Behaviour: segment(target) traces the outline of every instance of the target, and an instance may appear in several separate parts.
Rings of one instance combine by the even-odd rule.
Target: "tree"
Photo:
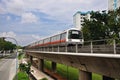
[[[108,14],[109,18],[108,21],[108,25],[110,28],[110,34],[111,32],[110,37],[111,38],[115,38],[113,39],[119,38],[120,26],[120,8],[114,11],[109,11]]]
[[[109,11],[107,14],[105,11],[101,12],[93,12],[92,10],[91,15],[91,19],[89,20],[87,20],[85,18],[85,22],[83,23],[82,32],[83,30],[84,39],[87,40],[97,40],[106,39],[113,38],[111,39],[116,39],[120,37],[120,7],[118,10],[114,11]]]
[[[7,41],[6,41],[2,38],[0,38],[0,50],[11,50],[16,49],[16,45],[11,42]]]
[[[99,13],[101,12],[93,12],[92,10],[91,15],[91,19],[89,20],[85,19],[85,23],[83,23],[83,25],[82,29],[85,40],[97,40],[106,38],[106,35],[108,35],[108,30],[110,29],[106,26],[108,23],[107,24],[108,16],[106,12]]]
[[[25,64],[27,63],[20,63],[19,66],[20,71],[26,72],[29,76],[30,73],[30,69],[31,65],[30,63]]]
[[[4,50],[4,40],[0,38],[0,50]]]

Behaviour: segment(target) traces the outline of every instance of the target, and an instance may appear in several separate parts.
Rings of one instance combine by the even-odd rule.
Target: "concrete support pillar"
[[[68,47],[66,43],[65,48],[65,52],[68,52]]]
[[[33,56],[28,57],[30,58],[30,62],[32,65],[33,61]]]
[[[92,76],[91,72],[88,72],[80,70],[79,75],[79,80],[92,80]]]
[[[103,76],[103,80],[116,80],[114,78],[106,77],[108,76]]]
[[[56,72],[56,64],[57,66],[56,62],[52,62],[52,71],[55,72]]]
[[[28,54],[25,54],[27,58],[27,62],[30,62],[30,58]]]
[[[78,43],[76,43],[76,53],[78,53]]]
[[[38,59],[38,68],[40,71],[44,71],[44,60],[42,59]]]

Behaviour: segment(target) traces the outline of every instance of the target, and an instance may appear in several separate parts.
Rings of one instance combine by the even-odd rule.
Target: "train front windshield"
[[[68,39],[82,39],[82,33],[80,31],[76,30],[70,30],[69,33]]]

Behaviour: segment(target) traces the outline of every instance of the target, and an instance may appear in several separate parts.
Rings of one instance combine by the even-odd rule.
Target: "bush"
[[[29,63],[25,64],[27,63],[20,63],[19,66],[20,71],[26,72],[28,75],[30,72],[30,68],[31,64]]]
[[[28,75],[24,72],[18,72],[14,78],[13,80],[29,80],[29,79]]]

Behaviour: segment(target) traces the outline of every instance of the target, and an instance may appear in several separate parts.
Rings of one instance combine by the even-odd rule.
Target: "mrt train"
[[[66,30],[58,34],[56,34],[52,36],[42,39],[27,46],[27,48],[32,48],[43,47],[50,46],[59,45],[57,46],[62,45],[66,45],[64,44],[71,45],[75,45],[76,43],[82,45],[84,42],[83,36],[81,31],[75,28],[71,28],[71,29]]]

